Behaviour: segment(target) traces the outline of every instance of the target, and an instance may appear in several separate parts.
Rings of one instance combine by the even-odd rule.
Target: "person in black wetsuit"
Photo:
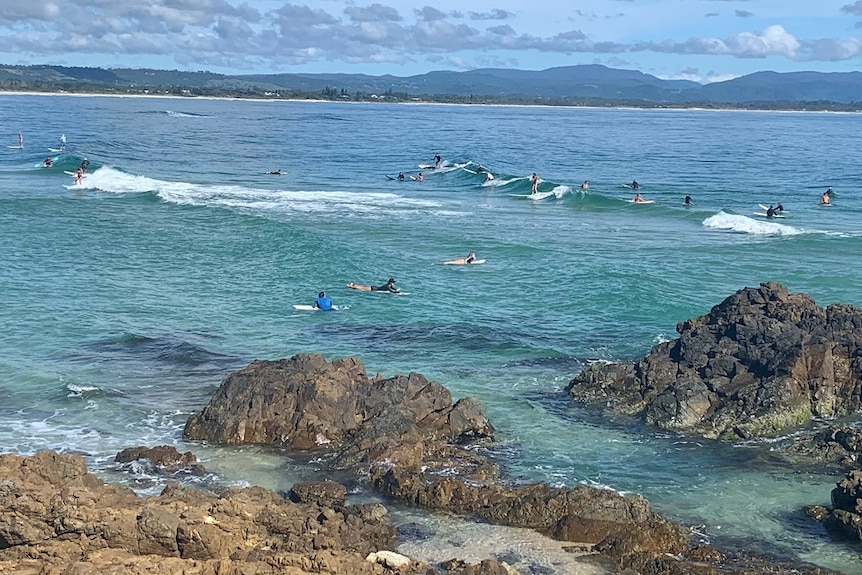
[[[355,289],[361,291],[382,291],[390,293],[401,293],[395,286],[395,282],[394,278],[389,278],[387,282],[380,286],[371,286],[359,284],[352,282],[347,284],[347,288]]]
[[[693,205],[693,201],[690,195],[686,195],[684,199],[684,205],[687,206]]]
[[[90,163],[86,158],[84,158],[78,167],[82,172],[86,172],[87,169]]]
[[[775,208],[771,205],[770,205],[766,212],[766,217],[770,218],[775,216],[776,212]]]

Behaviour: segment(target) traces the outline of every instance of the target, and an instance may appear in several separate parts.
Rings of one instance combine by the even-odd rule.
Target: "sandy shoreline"
[[[742,112],[765,113],[842,114],[858,114],[862,111],[844,111],[797,109],[758,109],[742,108],[666,107],[657,105],[648,107],[628,106],[598,106],[530,104],[472,103],[454,103],[423,101],[364,101],[297,98],[259,98],[208,96],[184,96],[172,94],[132,94],[110,93],[48,92],[6,91],[0,90],[0,96],[85,97],[134,98],[146,99],[152,98],[183,100],[216,100],[220,101],[279,102],[307,102],[336,104],[381,105],[462,107],[534,108],[569,109],[612,110],[642,111],[647,112],[661,111],[676,112]]]

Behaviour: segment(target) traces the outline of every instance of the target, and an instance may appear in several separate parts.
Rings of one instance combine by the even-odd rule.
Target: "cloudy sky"
[[[761,70],[852,71],[862,69],[862,0],[468,0],[348,0],[282,1],[260,0],[0,0],[0,64],[52,64],[83,66],[205,70],[222,73],[341,72],[407,76],[435,70],[463,70],[486,67],[499,67],[537,70],[555,66],[596,63],[614,67],[640,70],[663,78],[684,78],[708,83]]]

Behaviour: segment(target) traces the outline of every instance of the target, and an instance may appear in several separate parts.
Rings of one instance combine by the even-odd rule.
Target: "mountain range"
[[[178,92],[188,95],[220,93],[224,95],[311,96],[325,91],[328,96],[355,99],[382,98],[487,101],[514,101],[540,103],[575,104],[587,102],[623,102],[657,105],[711,104],[720,105],[778,105],[832,103],[862,108],[862,72],[833,73],[805,72],[780,73],[764,71],[706,85],[686,80],[666,80],[634,70],[617,69],[599,65],[581,65],[551,68],[538,71],[490,68],[459,72],[439,71],[404,77],[389,75],[375,76],[360,74],[278,74],[226,75],[202,71],[194,72],[141,69],[112,69],[54,66],[0,66],[0,90],[26,89],[51,91]]]

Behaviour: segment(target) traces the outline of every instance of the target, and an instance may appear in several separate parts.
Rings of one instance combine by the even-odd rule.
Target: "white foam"
[[[716,230],[725,230],[754,235],[769,236],[791,236],[801,234],[806,232],[792,226],[771,221],[762,221],[746,216],[734,214],[729,214],[722,211],[704,220],[701,224],[706,228]]]
[[[230,184],[200,184],[185,182],[172,182],[129,174],[110,167],[102,167],[84,178],[83,186],[73,185],[69,189],[95,189],[114,194],[136,194],[152,192],[166,202],[184,205],[222,207],[255,212],[301,212],[305,213],[341,211],[356,213],[371,213],[381,210],[411,210],[419,208],[433,208],[441,206],[438,202],[402,196],[394,193],[305,190],[275,190],[252,188]]]

